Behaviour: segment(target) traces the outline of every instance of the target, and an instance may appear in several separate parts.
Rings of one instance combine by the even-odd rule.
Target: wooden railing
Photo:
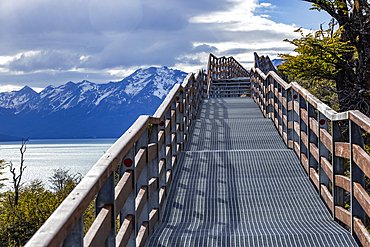
[[[295,82],[288,84],[273,71],[264,74],[259,67],[251,68],[252,97],[259,105],[265,117],[271,118],[287,146],[296,152],[303,166],[318,192],[332,214],[334,220],[338,220],[349,227],[357,242],[364,246],[370,246],[370,235],[364,225],[365,221],[365,213],[370,217],[370,198],[364,187],[364,175],[370,177],[370,156],[365,152],[362,133],[370,133],[370,118],[356,110],[338,113],[323,103]],[[349,142],[342,141],[339,125],[339,121],[348,121],[349,127]],[[344,159],[349,159],[350,165],[350,173],[348,177],[344,173]],[[345,190],[350,194],[349,210],[345,209]],[[329,133],[329,123],[332,127]]]
[[[227,79],[238,77],[249,77],[249,72],[238,62],[232,57],[222,57],[218,58],[212,54],[210,54],[209,57],[207,69],[207,94],[209,95],[212,80]]]
[[[25,246],[140,246],[144,246],[159,221],[159,217],[175,171],[178,155],[183,148],[188,136],[190,126],[197,113],[202,98],[206,96],[206,75],[200,70],[197,74],[189,74],[182,85],[175,85],[153,116],[140,116],[132,126],[125,132],[99,160],[70,194],[29,241]],[[83,214],[87,208],[95,198],[95,220],[84,237]],[[119,182],[115,186],[115,174],[118,168]],[[116,229],[116,222],[119,218],[119,229]]]

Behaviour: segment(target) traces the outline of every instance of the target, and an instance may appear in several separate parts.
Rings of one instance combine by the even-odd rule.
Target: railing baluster
[[[116,241],[115,236],[116,232],[115,215],[116,215],[115,210],[115,172],[113,171],[103,186],[100,190],[97,196],[95,203],[95,217],[97,217],[105,205],[110,205],[111,207],[111,230],[106,240],[105,241],[105,246],[112,247],[114,247]]]
[[[320,196],[321,194],[321,184],[324,184],[328,189],[329,187],[329,177],[321,167],[321,159],[323,158],[327,158],[325,159],[329,160],[329,151],[326,147],[321,140],[321,129],[328,131],[328,125],[327,118],[320,112],[319,111],[318,118],[318,160],[318,164],[319,184],[320,193],[319,191]],[[333,170],[333,174],[335,173]]]
[[[356,144],[363,149],[364,147],[364,142],[362,136],[360,127],[355,123],[353,121],[349,120],[350,155],[350,182],[351,180],[350,188],[350,192],[351,196],[350,200],[351,214],[351,233],[357,238],[354,233],[354,229],[353,224],[354,220],[353,218],[355,217],[359,219],[365,224],[365,212],[363,208],[362,208],[360,204],[354,196],[353,183],[355,182],[360,184],[364,189],[364,173],[356,164],[353,159],[353,145]]]
[[[311,126],[311,118],[315,120],[317,119],[317,115],[315,111],[315,109],[312,105],[312,104],[308,103],[307,124],[307,130],[308,136],[307,134],[308,142],[307,149],[308,157],[307,155],[308,163],[308,176],[310,176],[310,169],[311,167],[316,170],[321,171],[318,167],[320,163],[320,161],[316,161],[316,160],[311,152],[311,143],[317,147],[318,149],[319,147],[318,142],[319,136],[319,131],[317,136],[312,129],[316,127],[317,126]],[[319,196],[321,193],[321,180],[320,171],[319,173],[319,185],[318,190]],[[318,128],[316,129],[319,129],[319,125]]]
[[[158,210],[158,215],[160,215],[159,198],[160,181],[159,180],[159,146],[158,141],[159,125],[157,124],[152,124],[151,127],[150,135],[149,140],[150,144],[154,144],[156,145],[155,154],[156,157],[148,162],[149,170],[149,175],[150,181],[154,182],[155,184],[155,188],[153,192],[151,186],[149,186],[149,190],[148,190],[150,198],[149,203],[150,201],[150,213],[154,210]],[[149,224],[150,229],[154,229],[154,225]],[[149,236],[151,236],[153,231],[149,230],[149,231]],[[154,154],[149,154],[149,157],[153,155]],[[154,181],[151,180],[154,179]]]
[[[297,149],[297,145],[299,148],[300,144],[300,134],[298,130],[300,129],[299,122],[300,124],[299,109],[299,94],[294,90],[292,90],[293,92],[292,108],[293,116],[293,149],[296,153],[298,155],[299,159],[301,158],[300,155],[299,150]]]
[[[305,99],[300,93],[299,96],[299,127],[300,125],[299,132],[299,137],[300,135],[299,142],[300,152],[299,158],[301,162],[302,160],[302,155],[303,153],[306,158],[309,156],[308,151],[308,144],[306,148],[306,146],[302,139],[305,136],[308,143],[308,126],[304,120],[303,118],[306,117],[306,120],[308,120],[307,104]],[[310,171],[308,163],[307,164],[307,173],[309,176],[310,172]],[[305,113],[305,114],[302,113],[306,112]]]
[[[344,189],[338,186],[336,186],[335,175],[344,175],[344,159],[335,155],[333,156],[332,157],[333,172],[332,183],[332,189],[334,189],[333,198],[333,203],[334,201],[336,206],[340,206],[344,208]],[[342,137],[340,132],[339,123],[336,121],[332,121],[332,138],[334,139],[334,143],[342,141]]]
[[[119,168],[119,174],[120,180],[124,176],[125,172],[132,172],[132,190],[125,203],[119,215],[121,230],[124,225],[124,221],[128,218],[132,220],[132,223],[128,224],[128,227],[132,226],[131,233],[127,242],[127,247],[132,247],[136,246],[136,241],[137,231],[135,226],[136,218],[135,204],[136,196],[136,185],[135,162],[135,145],[133,145],[123,158]],[[118,242],[118,246],[121,242]],[[117,240],[121,241],[120,239]],[[127,230],[130,231],[130,229]]]
[[[71,246],[76,247],[83,247],[84,226],[83,219],[83,214],[76,223],[72,230],[71,230],[66,238],[63,242],[62,247],[67,247]]]

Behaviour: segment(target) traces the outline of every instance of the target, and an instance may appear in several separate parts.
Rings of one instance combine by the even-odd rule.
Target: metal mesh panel
[[[286,147],[282,139],[269,119],[260,118],[256,119],[225,119],[217,120],[201,119],[195,120],[189,135],[189,139],[184,150],[189,150],[193,151],[198,150],[223,150],[246,149],[285,149]]]
[[[351,235],[334,221],[313,187],[294,152],[286,147],[270,119],[264,119],[257,105],[249,98],[217,98],[205,100],[199,112],[200,118],[193,123],[185,149],[180,156],[167,200],[162,212],[162,221],[152,236],[148,246],[357,246]]]

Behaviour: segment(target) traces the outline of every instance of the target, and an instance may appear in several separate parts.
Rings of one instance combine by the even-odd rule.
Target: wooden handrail
[[[370,118],[358,111],[354,110],[338,113],[322,102],[296,82],[288,83],[279,77],[274,71],[270,71],[265,74],[260,68],[254,67],[251,71],[251,96],[259,105],[261,110],[265,116],[271,118],[287,146],[295,150],[302,164],[319,193],[333,214],[333,218],[342,222],[350,227],[352,234],[356,235],[363,246],[370,246],[370,235],[364,226],[365,218],[365,213],[370,214],[370,198],[364,189],[364,174],[370,175],[370,156],[365,151],[363,146],[362,131],[370,133]],[[346,143],[342,141],[338,125],[339,120],[349,122],[349,131],[350,141]],[[351,194],[350,211],[344,209],[344,194],[343,190],[347,190]],[[344,177],[343,158],[350,159],[350,165],[351,169],[349,178]],[[329,181],[331,181],[332,191],[329,191]],[[329,131],[328,120],[331,125],[331,135]],[[259,62],[255,60],[255,66],[258,66]],[[259,56],[255,54],[256,59]]]
[[[217,58],[215,55],[211,54],[209,56],[207,68],[207,94],[209,97],[211,85],[212,80],[223,79],[227,79],[237,77],[249,77],[250,73],[237,61],[232,57],[230,57],[226,58],[225,56]]]
[[[109,246],[112,242],[117,242],[117,246],[124,246],[132,244],[130,239],[137,241],[140,246],[144,245],[149,233],[154,230],[155,226],[159,219],[159,213],[162,207],[164,199],[169,188],[177,160],[177,156],[186,141],[187,131],[196,115],[202,98],[206,96],[204,90],[206,75],[200,70],[195,74],[189,73],[182,84],[176,84],[171,90],[153,116],[139,116],[135,122],[109,149],[97,162],[85,176],[82,180],[28,242],[25,246],[83,246],[84,241],[88,246],[107,242]],[[96,219],[84,240],[82,218],[84,212],[94,198],[99,211],[96,215]],[[116,187],[114,185],[114,173],[118,166],[120,170],[120,179]],[[116,237],[115,220],[120,215],[121,227]],[[160,179],[167,170],[165,180]],[[165,139],[169,135],[173,136],[169,139]]]

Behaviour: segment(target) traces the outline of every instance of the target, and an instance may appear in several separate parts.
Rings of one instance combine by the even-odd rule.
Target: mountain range
[[[159,68],[151,67],[146,69],[139,69],[129,76],[118,82],[111,82],[104,84],[96,84],[85,80],[78,83],[69,82],[60,86],[48,86],[39,93],[27,86],[18,91],[0,93],[0,140],[12,140],[22,138],[40,139],[47,138],[117,138],[125,132],[140,115],[152,115],[175,83],[182,83],[187,74],[179,70],[175,70],[164,67]]]

